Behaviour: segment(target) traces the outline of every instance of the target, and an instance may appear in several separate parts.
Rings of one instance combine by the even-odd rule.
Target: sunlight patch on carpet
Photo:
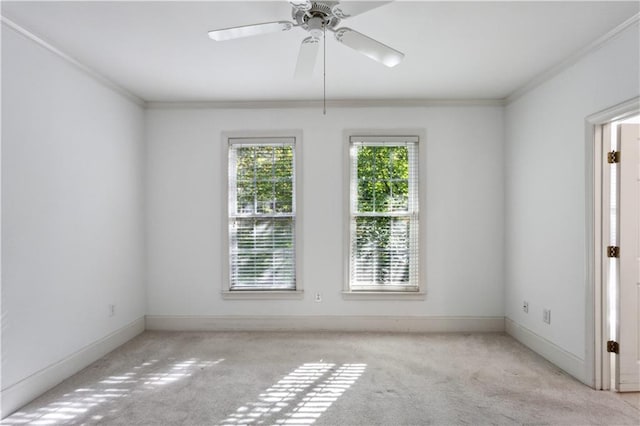
[[[121,374],[106,377],[89,387],[76,388],[73,392],[65,394],[64,397],[45,406],[32,411],[20,410],[2,420],[1,424],[14,425],[52,425],[70,422],[93,409],[113,401],[127,397],[133,393],[152,389],[169,384],[190,376],[199,369],[209,367],[221,363],[225,359],[219,359],[215,361],[205,361],[193,358],[175,362],[164,368],[156,366],[160,360],[153,359],[134,367],[128,372]],[[98,415],[90,417],[93,420],[100,420],[104,417]]]
[[[343,364],[339,366],[335,364],[319,362],[303,364],[264,392],[259,395],[257,401],[242,406],[220,423],[222,425],[270,424],[285,425],[308,425],[312,424],[357,381],[366,369],[366,364]]]

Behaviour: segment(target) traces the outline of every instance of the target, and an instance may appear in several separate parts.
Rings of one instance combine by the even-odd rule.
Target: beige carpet
[[[234,425],[246,424],[327,425],[404,425],[499,424],[640,425],[640,410],[612,392],[594,391],[568,376],[509,337],[501,334],[440,334],[235,332],[221,333],[193,332],[146,332],[66,381],[4,420],[3,424]]]

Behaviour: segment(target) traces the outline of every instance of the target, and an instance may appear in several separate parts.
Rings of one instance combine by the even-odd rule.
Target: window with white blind
[[[349,292],[366,291],[419,292],[419,237],[418,142],[418,136],[349,136],[350,203]]]
[[[296,247],[296,138],[228,138],[228,292],[267,291],[297,291]]]

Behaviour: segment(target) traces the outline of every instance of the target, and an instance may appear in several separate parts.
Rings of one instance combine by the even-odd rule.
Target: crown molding
[[[568,68],[576,63],[581,59],[596,50],[609,41],[615,38],[630,27],[636,24],[640,21],[640,13],[635,14],[605,34],[560,62],[544,71],[536,76],[504,98],[504,104],[507,105],[515,101],[542,84],[556,76]]]
[[[142,107],[146,107],[146,101],[106,77],[53,45],[37,35],[3,15],[0,15],[0,20],[2,24],[34,42],[73,66],[100,84],[109,89],[124,97],[128,100]]]
[[[161,102],[147,101],[146,106],[150,109],[267,109],[318,108],[323,109],[323,100],[276,100],[254,101],[232,101],[175,101]],[[373,108],[396,107],[432,107],[461,106],[504,106],[504,99],[373,99],[345,100],[327,100],[326,104],[327,108]]]

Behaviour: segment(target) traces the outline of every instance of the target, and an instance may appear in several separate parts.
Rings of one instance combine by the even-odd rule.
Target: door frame
[[[585,354],[587,383],[597,390],[610,390],[610,358],[606,350],[606,342],[608,338],[607,322],[608,310],[608,303],[604,277],[608,274],[608,263],[604,254],[604,245],[603,238],[605,230],[609,228],[609,217],[603,214],[603,208],[609,201],[609,175],[603,172],[606,153],[609,149],[604,142],[609,140],[602,130],[605,125],[640,113],[640,95],[626,101],[586,117],[585,122],[586,147],[585,154],[586,190],[585,194],[586,208],[586,311],[586,343]]]

